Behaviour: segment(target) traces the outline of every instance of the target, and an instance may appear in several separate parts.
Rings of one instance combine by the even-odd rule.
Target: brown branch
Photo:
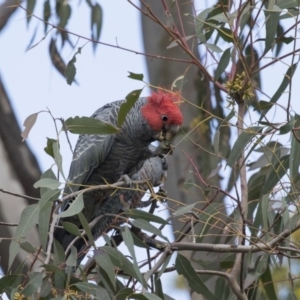
[[[32,197],[25,195],[18,194],[11,192],[8,191],[1,188],[0,187],[0,192],[11,195],[17,197],[26,199],[30,200],[39,201],[40,199],[38,198]]]
[[[60,27],[48,22],[41,18],[35,15],[30,12],[24,7],[19,4],[18,5],[19,7],[25,11],[31,14],[31,16],[44,23],[60,31],[82,39],[94,43],[110,47],[115,48],[139,55],[142,55],[148,57],[167,60],[174,61],[191,64],[193,61],[168,57],[157,55],[145,53],[134,50],[116,45],[111,44],[92,39],[75,33],[68,30]]]
[[[14,223],[0,222],[0,225],[3,226],[7,226],[14,227],[20,225],[18,223]]]

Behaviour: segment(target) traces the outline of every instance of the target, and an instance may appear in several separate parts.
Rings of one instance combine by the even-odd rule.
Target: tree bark
[[[39,198],[39,190],[33,188],[33,184],[41,177],[41,172],[36,159],[26,143],[22,141],[20,134],[21,132],[15,115],[11,106],[9,98],[2,81],[0,77],[0,162],[1,166],[0,179],[1,184],[0,188],[7,190],[14,193],[35,197]],[[15,197],[4,193],[0,193],[0,221],[10,223],[18,223],[23,209],[30,204],[34,204],[34,201]],[[8,255],[10,240],[3,239],[0,247],[1,267],[6,274],[8,270]],[[0,238],[12,238],[17,227],[0,226]],[[21,251],[11,268],[15,270],[27,256],[25,252]],[[30,235],[28,240],[34,245],[39,245],[38,230],[33,230]],[[31,263],[28,259],[27,264]]]
[[[184,135],[179,135],[173,143],[176,147],[173,155],[168,157],[169,162],[168,179],[165,187],[168,192],[168,196],[171,200],[167,201],[171,211],[178,208],[178,202],[189,204],[197,202],[196,208],[201,209],[206,202],[204,192],[205,187],[201,183],[198,178],[192,175],[190,171],[195,171],[185,153],[192,158],[202,177],[211,184],[216,186],[220,186],[220,177],[217,175],[208,180],[209,173],[217,167],[218,159],[194,144],[200,144],[202,148],[206,149],[213,152],[212,143],[212,136],[211,125],[209,121],[203,121],[209,116],[204,110],[198,109],[187,103],[185,103],[181,106],[184,117],[184,128],[188,131],[194,128],[196,122],[204,122],[189,137],[193,142],[192,144],[188,138],[184,138]],[[196,66],[180,62],[160,59],[146,58],[147,67],[151,85],[159,86],[165,88],[170,89],[173,81],[184,73],[187,81],[182,91],[182,96],[189,101],[199,106],[203,107],[207,111],[212,112],[212,98],[210,84],[208,80],[204,79]],[[171,57],[184,60],[192,59],[178,46],[168,49],[167,46],[172,42],[167,32],[160,26],[144,15],[142,15],[143,40],[146,53],[154,54],[160,56]],[[186,16],[194,14],[192,3],[188,2],[183,2],[180,6],[180,15],[184,28],[185,36],[195,36],[195,29],[192,18]],[[191,262],[200,260],[207,261],[217,261],[220,254],[196,253],[187,250],[184,254]],[[144,1],[161,21],[166,25],[166,16],[164,8],[161,1],[149,1]],[[181,28],[179,16],[176,10],[176,6],[173,1],[166,1],[177,28]],[[221,203],[219,211],[218,217],[222,218],[226,217],[226,212],[223,204],[223,199],[222,195],[217,195],[215,201]],[[201,190],[193,187],[186,190],[183,183],[187,181],[190,177],[197,185],[202,186]],[[197,43],[196,39],[190,39],[188,43],[193,51],[194,55],[199,58]],[[183,223],[178,220],[172,220],[173,229],[175,234],[181,231]],[[212,233],[212,237],[206,237],[202,242],[211,243],[215,240]],[[199,294],[193,293],[191,299],[204,299]],[[200,225],[194,229],[196,234],[200,232]],[[212,289],[214,284],[213,282],[206,282]],[[209,198],[213,198],[213,193],[209,193]],[[182,241],[191,241],[188,237]],[[176,145],[182,138],[183,141]],[[199,268],[199,264],[193,265]],[[213,233],[214,229],[209,232]]]

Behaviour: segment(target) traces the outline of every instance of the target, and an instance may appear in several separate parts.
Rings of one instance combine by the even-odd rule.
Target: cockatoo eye
[[[168,116],[166,115],[162,115],[162,119],[164,122],[168,121]]]

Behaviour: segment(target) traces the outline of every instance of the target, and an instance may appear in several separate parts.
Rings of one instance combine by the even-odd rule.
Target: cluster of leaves
[[[75,46],[71,38],[67,26],[72,14],[72,7],[70,1],[58,0],[53,1],[45,0],[43,7],[43,16],[45,37],[55,28],[55,32],[50,40],[49,47],[50,56],[54,67],[66,78],[68,84],[70,85],[74,82],[76,83],[75,79],[76,71],[75,63],[77,54],[81,54],[82,47],[78,47],[78,51],[73,56],[70,61],[66,64],[61,56],[61,52],[64,46],[68,43],[74,50]],[[100,36],[102,27],[103,14],[101,6],[97,2],[93,4],[91,0],[85,0],[86,3],[90,9],[90,25],[91,35],[90,39],[92,43],[94,51],[96,50]],[[28,26],[34,15],[36,4],[36,0],[27,0],[27,4],[26,8],[22,8],[26,11]],[[34,44],[39,25],[39,22],[36,26],[35,30],[27,49],[30,49],[38,45],[40,42]],[[61,49],[59,50],[57,46],[59,36],[61,40]]]

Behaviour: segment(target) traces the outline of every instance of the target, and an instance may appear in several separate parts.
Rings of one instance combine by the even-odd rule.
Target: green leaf
[[[198,276],[196,272],[192,266],[189,260],[182,255],[178,253],[177,256],[175,264],[176,269],[179,275],[183,275],[186,279],[191,289],[199,294],[203,295],[206,298],[211,300],[215,300],[219,299],[215,297],[201,280],[200,276]]]
[[[283,135],[284,134],[291,132],[291,131],[293,127],[295,122],[294,121],[290,121],[279,128],[279,134]]]
[[[27,297],[28,297],[37,292],[40,287],[41,287],[43,279],[43,274],[40,272],[30,272],[26,274],[29,276],[29,280],[27,284],[22,291],[22,294]]]
[[[249,2],[245,3],[243,3],[241,7],[240,11],[242,11],[239,18],[239,24],[241,35],[243,32],[243,30],[245,26],[250,18],[251,14],[251,9],[250,11],[251,6]]]
[[[161,281],[157,274],[154,274],[154,278],[155,290],[155,294],[161,298],[162,299],[164,299],[164,297],[162,285]]]
[[[137,219],[133,221],[134,226],[152,233],[158,236],[167,241],[168,241],[168,238],[164,236],[160,230],[148,222],[144,220],[140,219]]]
[[[266,53],[274,46],[275,42],[275,36],[277,32],[277,29],[279,20],[280,12],[276,11],[274,11],[266,10],[265,12],[266,22],[266,26],[265,24],[266,29],[266,33],[265,46],[264,53]]]
[[[232,32],[230,29],[223,27],[217,27],[218,34],[225,42],[229,43],[233,43],[234,41],[233,37]]]
[[[43,18],[45,22],[44,21],[45,28],[44,33],[46,33],[48,25],[47,23],[50,17],[51,13],[50,1],[48,0],[47,0],[44,2],[43,13]]]
[[[272,191],[272,190],[275,186],[281,179],[286,173],[289,166],[289,157],[288,155],[281,158],[280,161],[274,154],[273,158],[277,161],[270,162],[272,163],[272,169],[269,174],[269,175],[266,180],[265,184],[261,192],[261,196],[267,194]]]
[[[101,247],[102,250],[109,254],[110,257],[112,262],[114,265],[122,270],[123,270],[128,274],[138,280],[139,280],[139,276],[136,273],[131,262],[118,250],[114,248],[107,246],[103,246],[105,247]],[[142,280],[141,284],[144,286],[146,286],[146,284],[144,278],[142,278]]]
[[[278,0],[276,4],[276,5],[282,9],[285,9],[294,7],[298,8],[299,6],[299,1],[297,0]]]
[[[194,186],[195,185],[192,179],[190,178],[188,178],[184,183],[183,185],[186,190]]]
[[[40,212],[42,213],[48,210],[49,207],[52,207],[53,201],[58,199],[58,198],[60,194],[61,190],[53,190],[47,189],[42,195],[40,201],[39,200]]]
[[[56,11],[60,19],[60,21],[58,27],[63,28],[66,26],[71,15],[71,6],[65,2],[63,1],[58,1],[56,5]]]
[[[237,12],[237,11],[232,12],[234,13],[229,13],[227,12],[226,14],[223,12],[220,13],[210,17],[208,20],[213,20],[217,21],[221,23],[227,23],[231,24],[234,19],[236,18]]]
[[[112,125],[103,121],[92,118],[86,117],[80,117],[76,116],[75,118],[68,118],[65,122],[67,128],[71,133],[80,134],[114,134],[119,132],[120,130]]]
[[[91,7],[91,13],[92,11],[91,20],[91,36],[92,40],[98,41],[99,40],[101,31],[103,18],[103,14],[101,6],[97,3],[95,5]],[[94,50],[95,50],[98,44],[97,43],[93,43],[93,46]]]
[[[130,299],[141,300],[161,300],[161,298],[160,298],[154,294],[146,293],[142,293],[144,294],[138,293],[140,294],[132,294],[130,297]]]
[[[78,227],[72,223],[68,222],[61,222],[61,224],[66,231],[74,235],[75,236],[81,236],[81,233]]]
[[[55,238],[53,242],[54,250],[54,255],[53,259],[54,263],[55,266],[59,266],[60,264],[65,262],[65,252],[61,244],[60,244]]]
[[[298,63],[295,63],[295,64],[289,67],[279,87],[273,96],[270,101],[270,103],[276,103],[283,93],[291,81],[292,78],[297,67]],[[262,120],[264,114],[265,115],[269,109],[266,109],[263,115],[261,116],[260,121]]]
[[[73,85],[72,84],[75,78],[76,72],[75,61],[76,63],[76,53],[70,61],[69,61],[65,70],[65,76],[69,85]]]
[[[159,274],[158,272],[157,278],[159,279],[164,272],[168,265],[171,259],[172,255],[168,255],[163,264],[161,268],[160,269]]]
[[[39,204],[34,204],[26,207],[22,212],[20,221],[18,226],[14,235],[14,239],[12,240],[10,245],[9,248],[9,259],[8,268],[10,269],[11,266],[20,249],[20,244],[21,238],[26,237],[26,236],[31,229],[37,224],[39,212]]]
[[[57,190],[62,183],[54,179],[48,178],[43,178],[34,183],[34,188],[47,188],[53,190]]]
[[[53,143],[56,142],[57,142],[57,140],[49,138],[47,138],[47,145],[44,149],[45,152],[50,156],[54,158],[53,147]]]
[[[291,149],[289,163],[290,174],[290,178],[292,183],[295,183],[295,179],[297,178],[300,162],[300,145],[292,133],[291,134]],[[294,118],[295,124],[294,126],[299,128],[300,126],[300,116],[297,114],[295,114]],[[297,136],[299,136],[298,131],[296,131],[293,133]]]
[[[265,271],[260,278],[263,284],[263,287],[265,291],[267,298],[270,299],[274,300],[278,299],[277,296],[276,290],[274,285],[276,284],[273,282],[272,275],[270,270],[270,266],[268,265]]]
[[[209,14],[215,8],[208,8],[206,9],[205,9],[199,14],[195,20],[195,29],[196,35],[199,40],[201,43],[205,43],[207,42],[205,32],[205,26],[206,20]]]
[[[118,300],[131,299],[128,297],[134,293],[133,289],[129,288],[122,288],[122,289],[118,291],[118,292],[115,296],[116,300]]]
[[[205,43],[206,44],[202,44],[204,45],[208,48],[214,52],[220,53],[224,51],[219,47],[218,46],[213,44]]]
[[[246,146],[250,141],[251,139],[257,135],[257,133],[261,132],[261,131],[263,127],[253,126],[255,127],[250,127],[244,130],[240,135],[235,143],[229,156],[227,161],[227,165],[231,167],[233,167],[235,163],[239,158],[244,150]]]
[[[53,148],[54,159],[57,167],[60,173],[64,179],[66,182],[67,180],[64,174],[62,164],[62,156],[60,152],[60,147],[59,142],[53,142],[52,146]]]
[[[214,146],[214,150],[216,154],[217,156],[219,152],[219,146],[220,132],[221,131],[217,130],[214,136],[213,144]]]
[[[101,268],[105,271],[111,283],[116,290],[116,278],[114,270],[114,266],[108,254],[101,249],[96,249],[94,257],[96,262],[99,266]]]
[[[69,208],[65,211],[62,212],[58,215],[57,215],[59,218],[63,218],[72,216],[78,214],[82,211],[83,207],[84,207],[83,198],[82,194],[79,194],[76,198],[71,204]]]
[[[26,241],[22,243],[20,243],[21,250],[22,249],[28,253],[35,253],[36,249],[34,248],[32,244]]]
[[[266,110],[268,110],[275,104],[268,101],[261,100],[260,102],[259,100],[257,107],[256,106],[254,110],[261,111],[268,109]]]
[[[178,208],[176,212],[172,214],[175,216],[173,217],[177,217],[182,215],[188,213],[192,212],[192,210],[196,204],[197,203],[192,203],[192,204],[181,206],[183,207]]]
[[[129,73],[128,78],[135,79],[133,80],[143,81],[144,76],[143,74],[139,74],[130,72],[127,73]]]
[[[26,15],[27,13],[27,25],[28,25],[31,19],[36,3],[36,0],[27,0]]]
[[[225,70],[229,63],[230,59],[231,52],[230,54],[231,48],[227,48],[222,55],[216,70],[215,73],[214,80],[217,81]]]
[[[128,113],[135,104],[139,98],[142,91],[142,89],[138,90],[135,90],[130,93],[126,96],[126,100],[125,102],[121,104],[120,109],[118,115],[118,126],[121,127],[125,120]]]
[[[13,285],[13,284],[19,276],[22,276],[20,275],[6,275],[1,278],[0,279],[0,294],[4,293],[4,289],[7,287],[9,287]]]
[[[126,216],[133,219],[141,219],[145,220],[149,222],[153,222],[161,224],[168,224],[168,222],[160,217],[144,211],[136,209],[128,209],[130,210],[126,210],[125,215]]]
[[[77,262],[77,249],[73,246],[71,246],[71,251],[68,257],[67,258],[66,262],[66,266],[71,267],[75,267]]]
[[[90,228],[87,220],[81,211],[78,215],[78,216],[80,220],[80,222],[88,238],[89,242],[92,246],[95,246],[94,239],[91,232],[91,228]]]
[[[95,299],[107,300],[111,300],[111,297],[110,297],[105,289],[95,284],[88,282],[79,282],[70,286],[76,286],[78,289],[87,294],[91,294],[95,296],[97,298]]]
[[[128,226],[125,226],[121,229],[125,229],[121,231],[123,239],[123,240],[129,251],[132,257],[133,263],[133,265],[135,272],[139,278],[139,281],[142,282],[143,280],[140,270],[138,266],[137,259],[135,254],[134,245],[132,234],[129,229]]]

